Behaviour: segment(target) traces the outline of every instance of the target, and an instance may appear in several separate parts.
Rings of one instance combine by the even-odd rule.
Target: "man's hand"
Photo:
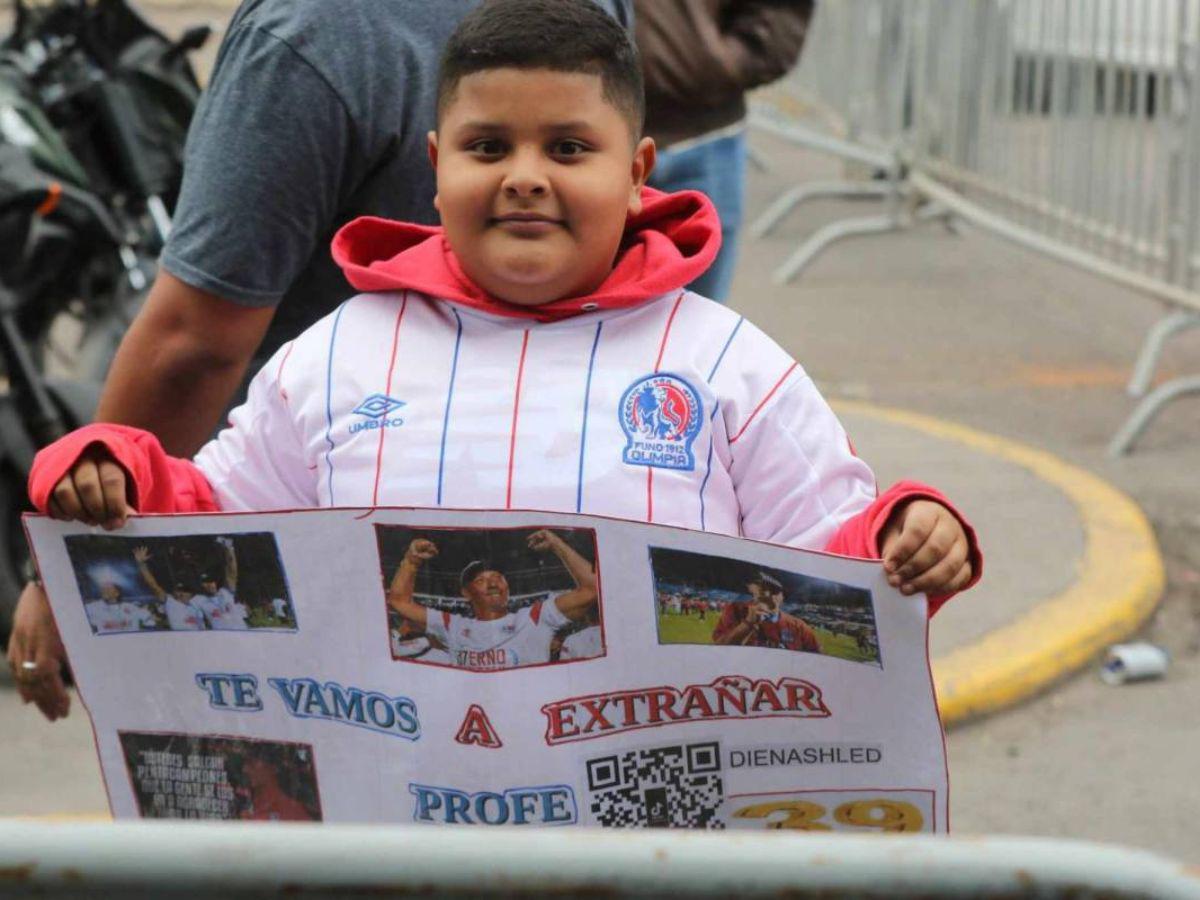
[[[78,520],[90,525],[102,525],[107,531],[123,527],[131,510],[127,500],[127,479],[125,471],[102,447],[94,446],[87,449],[68,474],[61,479],[52,491],[48,505],[48,512],[52,518],[64,520]]]
[[[773,610],[771,604],[761,601],[755,601],[748,605],[745,623],[753,628],[757,628],[761,621],[768,618]]]
[[[136,562],[140,564],[145,564],[150,557],[150,549],[146,546],[139,546],[134,548],[132,554]]]
[[[38,585],[30,583],[23,590],[14,614],[13,630],[8,645],[7,658],[15,680],[19,695],[24,703],[33,702],[49,721],[68,716],[70,701],[61,675],[67,656],[54,622],[44,590]],[[34,663],[32,668],[26,667],[25,663]]]
[[[406,551],[404,561],[409,563],[415,567],[419,567],[424,561],[434,558],[438,553],[438,548],[433,542],[427,539],[419,538],[412,541]]]
[[[959,590],[969,582],[973,573],[969,557],[969,543],[961,523],[946,507],[934,501],[917,499],[896,507],[891,514],[881,539],[881,556],[889,583],[905,594],[922,593],[941,595]]]
[[[530,534],[527,540],[527,546],[536,552],[545,552],[553,550],[563,542],[559,537],[549,530],[541,529]]]

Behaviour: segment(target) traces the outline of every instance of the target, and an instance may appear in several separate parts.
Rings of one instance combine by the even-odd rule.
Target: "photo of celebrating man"
[[[591,658],[604,655],[598,582],[594,568],[595,534],[589,529],[426,529],[419,531],[401,526],[377,526],[377,531],[385,579],[393,658],[487,671]],[[597,629],[594,639],[569,656],[559,657],[564,639],[592,628]],[[414,652],[422,637],[427,646]]]
[[[295,630],[295,616],[273,533],[259,532],[228,535],[191,535],[133,538],[110,535],[75,535],[64,538],[88,621],[95,634],[147,631],[195,631]]]
[[[654,581],[659,643],[734,646],[817,653],[858,662],[880,664],[880,655],[871,593],[865,589],[738,560],[657,547],[650,550]]]

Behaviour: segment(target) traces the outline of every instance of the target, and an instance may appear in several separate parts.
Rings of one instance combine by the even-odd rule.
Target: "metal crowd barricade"
[[[885,233],[907,226],[909,219],[908,186],[900,153],[910,109],[912,23],[903,0],[860,0],[852,3],[819,3],[802,65],[779,84],[757,95],[751,116],[752,126],[790,141],[843,158],[868,173],[866,179],[842,179],[799,184],[780,195],[750,226],[751,238],[763,237],[775,229],[791,212],[809,200],[832,197],[882,200],[886,205],[883,214],[843,219],[824,226],[799,246],[775,272],[774,281],[784,284],[796,276],[822,251],[835,242],[852,237]]]
[[[221,823],[45,823],[0,821],[0,897],[174,898],[299,896],[546,897],[609,897],[986,898],[1196,900],[1200,895],[1198,870],[1144,851],[1070,841],[1026,838],[939,838],[915,835],[859,836],[788,832],[738,834],[729,832],[542,830],[494,829],[484,836],[477,828]]]
[[[1200,377],[1180,377],[1149,391],[1163,346],[1172,336],[1200,325],[1200,84],[1200,0],[826,0],[818,6],[802,65],[775,90],[756,103],[752,123],[783,138],[860,163],[866,150],[879,171],[888,172],[887,186],[851,182],[839,195],[887,196],[889,231],[946,212],[1028,248],[1161,300],[1169,311],[1147,336],[1127,390],[1143,399],[1109,445],[1112,456],[1127,452],[1157,413],[1173,398],[1200,391]],[[776,271],[776,281],[787,282],[836,238],[872,229],[837,222],[818,231]],[[766,235],[801,199],[832,194],[825,183],[793,187],[751,226],[751,235]]]

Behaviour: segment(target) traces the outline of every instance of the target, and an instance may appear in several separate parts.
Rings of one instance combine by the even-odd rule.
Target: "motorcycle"
[[[35,6],[24,0],[13,0],[13,30],[0,44],[0,358],[8,388],[0,397],[0,643],[6,641],[13,606],[28,572],[28,552],[20,522],[29,467],[36,449],[92,418],[103,377],[120,340],[143,301],[166,237],[181,177],[184,139],[200,91],[187,54],[203,45],[210,29],[194,27],[173,43],[141,18],[124,0],[55,0]],[[74,334],[73,346],[63,349],[62,333]],[[46,374],[52,366],[64,371],[65,378]]]

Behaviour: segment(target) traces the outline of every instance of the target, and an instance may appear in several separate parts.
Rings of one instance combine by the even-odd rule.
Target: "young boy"
[[[282,349],[259,374],[228,428],[191,462],[167,457],[151,433],[102,423],[78,430],[40,453],[29,482],[33,502],[51,515],[119,528],[132,508],[145,513],[373,505],[546,510],[595,513],[884,560],[890,581],[906,593],[929,592],[937,603],[979,578],[980,559],[973,536],[936,490],[906,482],[877,497],[874,479],[808,377],[782,349],[737,314],[682,289],[715,258],[720,227],[709,201],[692,191],[667,196],[642,188],[655,160],[652,140],[641,138],[642,90],[638,60],[627,35],[589,0],[490,0],[462,21],[445,50],[438,90],[438,128],[429,138],[442,229],[364,217],[345,226],[334,240],[334,255],[359,294]]]

